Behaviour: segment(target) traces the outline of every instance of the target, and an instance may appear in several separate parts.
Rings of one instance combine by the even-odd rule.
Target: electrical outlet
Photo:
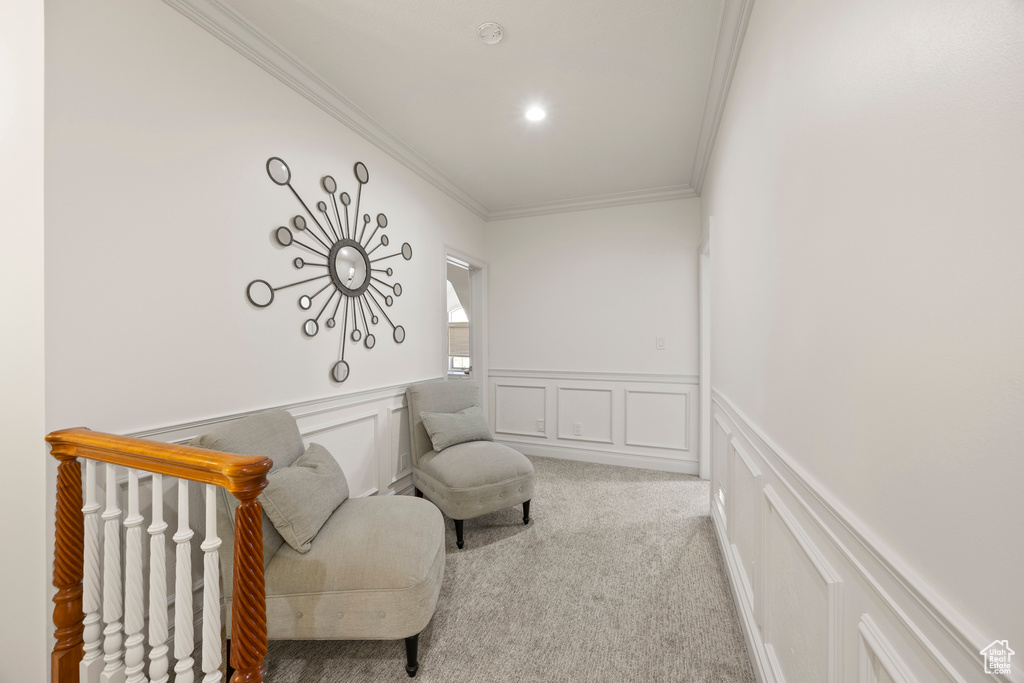
[[[665,350],[665,338],[660,336],[656,338],[656,350]]]
[[[537,431],[540,432],[544,432],[544,420],[542,419],[537,419]]]
[[[582,436],[582,423],[576,422],[573,425],[573,434],[576,436]]]

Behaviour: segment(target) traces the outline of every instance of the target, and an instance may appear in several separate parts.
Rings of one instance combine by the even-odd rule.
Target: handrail
[[[84,548],[84,525],[80,457],[222,487],[239,499],[240,503],[235,513],[235,529],[231,664],[235,671],[232,682],[260,683],[263,679],[263,662],[267,649],[265,593],[262,551],[262,510],[257,497],[267,483],[266,476],[272,466],[272,460],[264,456],[238,455],[92,431],[84,427],[54,431],[46,437],[53,455],[60,463],[58,468],[53,583],[57,590],[53,617],[56,641],[52,656],[52,683],[77,683],[83,652],[84,613],[82,608]]]
[[[53,432],[46,437],[54,456],[83,457],[104,462],[224,487],[233,494],[262,490],[266,485],[265,476],[272,466],[272,460],[264,456],[238,455],[189,446],[159,442],[93,431],[86,428],[73,428]]]

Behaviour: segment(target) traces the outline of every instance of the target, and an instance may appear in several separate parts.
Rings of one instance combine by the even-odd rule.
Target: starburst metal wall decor
[[[363,215],[360,228],[359,213],[362,187],[369,182],[368,170],[362,162],[354,164],[354,174],[358,184],[351,220],[349,210],[352,201],[348,192],[339,193],[334,177],[324,175],[319,185],[330,198],[331,207],[323,199],[315,204],[322,222],[292,186],[290,169],[282,159],[273,156],[266,163],[267,173],[275,184],[288,187],[306,213],[295,215],[290,222],[292,227],[278,227],[272,235],[280,246],[305,250],[291,262],[296,269],[322,269],[327,272],[275,287],[263,279],[252,280],[246,288],[247,299],[256,307],[265,308],[273,304],[277,291],[307,284],[312,294],[302,293],[297,300],[300,309],[309,312],[322,294],[327,295],[316,315],[303,321],[302,332],[309,339],[320,333],[320,321],[333,302],[333,309],[325,321],[326,327],[333,329],[338,325],[337,316],[341,313],[341,344],[338,361],[330,368],[330,378],[339,384],[348,378],[350,369],[345,357],[346,339],[358,344],[361,340],[367,350],[375,348],[376,338],[370,328],[379,324],[378,311],[392,330],[393,340],[400,345],[406,338],[404,327],[393,323],[386,311],[403,292],[399,282],[390,283],[382,279],[394,277],[393,269],[374,267],[377,263],[400,255],[406,260],[412,259],[412,248],[406,241],[396,253],[370,258],[379,248],[389,246],[389,238],[383,231],[388,227],[388,218],[382,213],[377,214],[374,228],[366,235],[371,219],[369,214]],[[298,238],[307,234],[313,241],[304,242]]]

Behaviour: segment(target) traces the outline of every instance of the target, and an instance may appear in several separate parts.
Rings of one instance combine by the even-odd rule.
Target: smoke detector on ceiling
[[[498,24],[494,22],[488,22],[478,26],[478,35],[481,41],[489,45],[497,44],[503,39],[503,28]]]

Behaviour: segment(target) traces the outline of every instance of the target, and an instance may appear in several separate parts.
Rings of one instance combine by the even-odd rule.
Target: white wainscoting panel
[[[338,461],[347,478],[351,496],[356,497],[377,490],[379,449],[378,428],[378,411],[358,415],[310,428],[304,428],[303,421],[300,421],[300,430],[306,443],[318,443],[326,448]]]
[[[647,390],[641,391],[626,389],[625,394],[626,400],[625,433],[625,444],[629,446],[640,446],[685,451],[690,450],[690,435],[688,421],[679,417],[690,414],[689,403],[690,394],[686,392],[656,391]]]
[[[345,472],[352,496],[411,493],[412,487],[408,420],[405,398],[406,385],[392,386],[273,407],[287,410],[295,417],[305,441],[321,443],[336,457]],[[128,436],[185,444],[194,436],[208,431],[220,424],[259,412],[253,411],[221,416],[134,433]]]
[[[838,665],[841,660],[841,631],[839,595],[841,581],[771,487],[763,488],[767,511],[765,525],[765,595],[764,638],[770,666],[778,679],[793,683],[817,681],[835,683],[841,680]]]
[[[390,451],[391,456],[388,460],[388,477],[391,486],[402,480],[412,475],[411,446],[411,437],[408,418],[408,408],[405,404],[398,407],[388,407],[388,414],[390,441],[391,446]]]
[[[492,369],[487,389],[492,400],[490,417],[497,440],[527,454],[692,474],[699,474],[697,434],[698,406],[697,401],[698,379],[690,376],[512,370]],[[544,419],[544,432],[537,431],[537,422]],[[573,428],[579,424],[580,434]]]
[[[1016,669],[1010,677],[985,675],[979,650],[991,642],[939,597],[933,600],[934,590],[856,520],[843,515],[841,506],[719,392],[714,391],[712,419],[712,518],[757,680],[781,683],[811,682],[880,683],[1024,681]]]
[[[909,671],[907,667],[879,628],[868,614],[863,614],[858,626],[859,656],[859,672],[858,683],[916,683],[916,679]]]
[[[712,488],[712,505],[717,509],[723,524],[728,528],[729,521],[731,516],[727,506],[731,500],[729,492],[730,479],[729,472],[730,465],[729,450],[733,445],[731,438],[732,430],[728,423],[716,414],[712,422],[711,474]],[[760,501],[760,493],[757,500]]]
[[[728,446],[733,457],[731,467],[735,474],[734,486],[736,493],[733,501],[732,520],[732,548],[740,573],[744,593],[752,609],[758,626],[763,626],[761,605],[762,590],[760,581],[762,560],[761,534],[762,530],[761,477],[760,470],[738,440],[730,440]]]
[[[599,388],[563,387],[559,385],[557,395],[558,415],[557,430],[558,438],[562,440],[595,442],[612,444],[613,415],[612,390]],[[575,426],[580,426],[580,434],[575,434]]]
[[[494,412],[495,416],[494,429],[496,435],[524,436],[534,438],[546,436],[547,429],[546,416],[546,390],[545,386],[511,384],[494,382]],[[544,430],[537,430],[537,420],[544,421]]]

